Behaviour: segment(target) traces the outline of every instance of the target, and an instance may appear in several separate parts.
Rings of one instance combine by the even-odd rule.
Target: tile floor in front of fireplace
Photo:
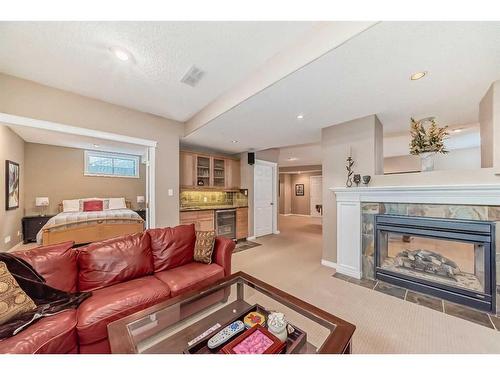
[[[500,317],[493,315],[461,305],[449,302],[439,298],[419,293],[381,281],[376,281],[368,279],[358,279],[338,273],[334,273],[333,277],[348,282],[381,292],[385,294],[441,312],[493,329],[500,330]]]

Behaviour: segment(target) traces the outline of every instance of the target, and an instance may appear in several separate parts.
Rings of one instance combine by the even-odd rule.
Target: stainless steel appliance
[[[231,239],[236,239],[236,209],[228,209],[226,210],[216,210],[215,214],[216,236],[223,236],[227,237]]]

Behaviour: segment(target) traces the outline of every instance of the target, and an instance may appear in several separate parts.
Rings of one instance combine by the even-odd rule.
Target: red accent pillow
[[[84,212],[93,211],[102,211],[103,209],[103,201],[101,200],[92,200],[88,201],[84,201],[83,204],[83,210]]]

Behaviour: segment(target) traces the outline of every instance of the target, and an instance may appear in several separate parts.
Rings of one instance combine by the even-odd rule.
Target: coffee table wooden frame
[[[113,322],[108,325],[108,332],[111,350],[112,354],[134,354],[138,352],[126,325],[153,313],[179,303],[193,301],[236,283],[237,287],[237,300],[243,300],[244,284],[272,298],[317,323],[332,331],[316,352],[322,354],[347,354],[351,353],[352,336],[356,328],[354,325],[285,292],[243,272],[237,272],[216,282],[209,286],[175,297]]]

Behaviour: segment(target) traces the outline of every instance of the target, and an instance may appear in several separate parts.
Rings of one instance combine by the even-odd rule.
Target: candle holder
[[[351,177],[353,174],[353,166],[355,163],[351,156],[349,156],[346,161],[347,161],[346,170],[347,170],[347,174],[346,187],[350,188],[351,187],[353,182]]]
[[[359,185],[361,181],[361,175],[359,174],[354,174],[353,179],[353,180],[356,185],[356,187],[359,187]]]

